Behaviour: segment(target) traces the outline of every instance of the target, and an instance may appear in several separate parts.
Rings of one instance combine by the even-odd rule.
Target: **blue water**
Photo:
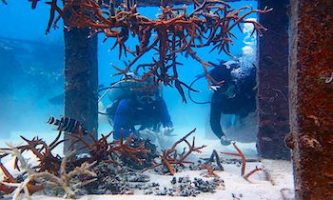
[[[47,99],[62,93],[63,83],[63,28],[60,22],[58,30],[52,30],[49,34],[45,35],[45,31],[49,14],[47,5],[39,4],[37,10],[31,10],[30,5],[27,1],[9,1],[9,5],[0,4],[0,38],[11,38],[8,40],[14,40],[18,43],[12,51],[12,56],[16,59],[19,64],[17,69],[10,66],[4,66],[0,59],[0,66],[1,72],[6,72],[10,78],[9,82],[11,86],[0,91],[0,138],[11,140],[18,138],[18,134],[32,136],[37,134],[42,135],[49,136],[50,128],[46,123],[49,116],[59,116],[63,114],[63,105],[51,105]],[[165,87],[163,90],[163,94],[168,106],[176,131],[179,130],[181,135],[183,130],[189,131],[195,127],[199,128],[198,134],[206,134],[209,130],[208,122],[209,112],[209,105],[197,105],[188,100],[187,104],[183,103],[180,96],[175,88]],[[123,67],[123,62],[118,59],[118,49],[109,50],[114,41],[109,40],[103,44],[103,35],[99,35],[99,47],[98,51],[99,65],[99,84],[108,85],[112,82],[119,80],[119,77],[112,77],[114,70],[111,64]],[[200,64],[190,58],[179,57],[179,61],[185,65],[179,68],[180,79],[186,83],[190,83],[196,75],[203,73],[203,70]],[[203,78],[194,86],[202,92],[198,94],[193,95],[196,100],[203,101],[209,100],[212,92],[208,90],[207,82]],[[246,45],[244,42],[246,35],[235,29],[234,33],[237,37],[231,49],[232,54],[236,56],[242,55],[242,48]],[[231,57],[224,55],[219,55],[215,52],[210,53],[208,48],[198,50],[198,55],[208,61],[215,61],[219,59],[229,60]],[[154,18],[159,10],[159,8],[148,7],[139,9],[140,12],[149,17]],[[256,1],[244,1],[230,4],[236,8],[246,5],[256,8],[257,4]],[[111,127],[101,119],[99,126],[100,133],[111,129]],[[147,55],[140,60],[140,63],[144,63],[151,62],[151,56]],[[33,74],[28,76],[22,76],[23,72]],[[134,44],[136,40],[132,39],[127,42]],[[256,14],[248,17],[256,18]]]

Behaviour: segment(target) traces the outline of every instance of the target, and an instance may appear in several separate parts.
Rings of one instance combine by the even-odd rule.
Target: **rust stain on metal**
[[[327,84],[332,82],[333,48],[333,15],[332,11],[333,7],[333,1],[319,0],[310,1],[304,0],[292,0],[291,3],[291,30],[292,34],[290,39],[291,43],[290,70],[290,87],[291,129],[295,143],[293,155],[296,191],[296,199],[332,199],[333,195],[333,186],[332,182],[333,164],[333,84]]]

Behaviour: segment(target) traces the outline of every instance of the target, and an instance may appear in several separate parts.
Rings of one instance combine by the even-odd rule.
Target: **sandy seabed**
[[[216,171],[216,172],[224,182],[224,187],[217,188],[215,193],[201,193],[195,197],[158,196],[154,195],[143,195],[143,192],[139,190],[135,191],[133,195],[89,195],[80,197],[81,200],[102,200],[107,199],[118,200],[142,200],[140,199],[149,200],[180,199],[213,200],[269,200],[292,200],[294,195],[293,192],[294,188],[293,183],[293,178],[291,162],[280,160],[270,160],[264,159],[259,162],[248,162],[246,168],[246,174],[252,170],[257,166],[265,169],[270,176],[268,181],[267,178],[267,173],[261,172],[259,171],[249,178],[250,182],[246,181],[241,175],[241,167],[237,164],[223,164],[224,171]],[[235,152],[235,149],[231,146],[221,146],[217,140],[209,140],[202,138],[197,138],[197,145],[209,144],[203,153],[196,156],[203,158],[209,157],[213,149],[215,149],[219,152]],[[160,188],[167,187],[171,189],[172,185],[170,182],[173,177],[169,175],[159,175],[152,171],[147,171],[144,173],[150,176],[150,182],[156,182],[160,184]],[[196,171],[188,170],[183,170],[174,176],[176,177],[184,177],[188,176],[191,180],[197,177],[205,180],[212,179],[203,177],[207,170],[200,170]],[[239,146],[245,154],[247,158],[253,158],[257,159],[254,143],[238,143]],[[55,200],[62,199],[64,198],[46,196],[44,195],[37,194],[32,196],[31,200]],[[10,169],[12,165],[12,161],[9,160],[3,163]],[[11,199],[11,197],[9,196],[4,199]],[[1,141],[1,147],[5,141]],[[61,152],[61,146],[57,151]],[[10,141],[15,144],[17,143]]]
[[[225,171],[216,173],[225,181],[225,188],[218,188],[215,193],[202,193],[195,197],[175,197],[167,196],[145,195],[136,192],[132,195],[94,195],[84,196],[79,199],[84,200],[102,200],[106,199],[119,200],[151,200],[182,199],[211,200],[284,200],[286,199],[293,200],[293,186],[290,162],[279,160],[262,160],[261,163],[249,163],[247,168],[248,170],[252,169],[256,166],[263,166],[268,170],[271,175],[271,181],[267,181],[262,173],[259,172],[250,178],[252,183],[248,182],[240,176],[240,167],[232,164],[224,165]],[[155,182],[159,182],[161,186],[171,186],[170,181],[173,177],[151,174],[150,173],[151,181]],[[203,171],[185,171],[175,174],[176,177],[184,176],[195,177],[200,177]],[[47,199],[54,200],[60,200],[61,198],[40,195],[38,196],[32,196],[32,200],[43,200]]]

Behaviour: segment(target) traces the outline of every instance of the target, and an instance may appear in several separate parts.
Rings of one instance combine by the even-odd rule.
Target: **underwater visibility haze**
[[[188,5],[184,16],[183,5],[167,7],[138,6],[137,11],[133,1],[126,1],[118,7],[114,5],[118,1],[102,2],[115,6],[113,10],[103,6],[99,1],[85,0],[80,7],[70,7],[73,1],[52,11],[52,1],[47,4],[42,1],[9,1],[0,2],[0,68],[1,72],[0,87],[0,166],[3,172],[0,176],[0,197],[19,199],[31,195],[32,199],[59,197],[84,197],[88,195],[124,195],[115,197],[109,196],[92,196],[97,199],[122,199],[141,198],[154,199],[154,195],[167,199],[189,196],[205,199],[293,199],[293,182],[290,161],[261,159],[256,147],[258,127],[257,120],[257,50],[258,30],[265,36],[265,29],[257,22],[259,16],[273,11],[269,9],[245,13],[258,9],[258,1],[242,1],[230,2],[208,1],[207,5],[197,3]],[[98,36],[98,129],[88,130],[84,122],[65,115],[65,88],[72,87],[65,77],[65,60],[71,47],[65,46],[64,33],[84,24],[88,24],[91,33],[90,37]],[[232,14],[230,24],[235,24],[229,36],[217,35],[220,30],[212,25],[229,9]],[[105,28],[113,22],[106,17],[119,16],[119,25],[123,21],[129,28],[122,24],[119,29]],[[184,21],[197,16],[207,19],[203,24],[188,25]],[[152,47],[155,38],[160,38],[163,32],[157,28],[169,23],[167,35]],[[56,12],[55,22],[56,28],[47,30],[51,12]],[[75,77],[73,87],[79,87],[86,75],[82,69],[82,77]],[[132,22],[131,14],[136,13],[142,18],[141,25]],[[177,21],[181,24],[172,28],[172,20]],[[105,12],[101,14],[95,10],[97,5]],[[97,97],[92,95],[81,97],[89,100]],[[149,24],[158,19],[164,19],[154,25]],[[64,149],[67,144],[75,153]],[[133,63],[131,70],[123,70]],[[70,136],[65,137],[65,147],[63,137],[64,132]],[[204,40],[209,41],[199,49]],[[99,138],[94,138],[95,130]],[[216,39],[225,37],[225,41]],[[198,30],[205,32],[200,35]]]
[[[1,118],[5,126],[1,128],[6,129],[6,133],[0,137],[9,137],[9,133],[23,130],[29,132],[33,135],[43,128],[49,116],[63,116],[63,85],[64,47],[62,26],[45,34],[48,15],[47,5],[40,4],[37,12],[31,9],[30,2],[10,2],[10,6],[1,5],[2,12],[0,14],[2,19],[8,19],[1,21],[1,69],[4,74],[1,86],[1,95],[3,100]],[[174,122],[175,126],[208,129],[209,103],[203,104],[196,104],[189,100],[187,104],[183,104],[180,96],[173,87],[163,87],[163,95],[166,100]],[[231,47],[231,51],[235,58],[215,52],[209,52],[209,48],[198,49],[200,56],[211,62],[216,63],[238,59],[244,60],[244,68],[251,67],[255,64],[256,40],[255,35],[250,36],[252,30],[251,25],[243,25],[244,34],[235,29],[236,39]],[[117,48],[110,50],[113,40],[103,42],[103,36],[100,36],[98,44],[99,85],[103,87],[120,80],[121,76],[112,76],[116,71],[112,66],[122,66],[124,60],[117,60],[119,52]],[[178,61],[185,66],[180,67],[179,72],[183,82],[189,84],[199,75],[204,73],[199,63],[192,59],[181,56]],[[201,92],[192,93],[194,101],[209,102],[213,92],[208,88],[207,81],[203,78],[195,82],[195,89]],[[156,7],[141,7],[138,11],[147,17],[155,18],[160,9]],[[233,7],[249,6],[256,8],[256,1],[247,1],[243,3],[231,3]],[[110,129],[104,120],[99,125],[100,130]],[[147,55],[141,59],[140,63],[150,62],[152,57]],[[228,121],[235,123],[232,115]],[[135,43],[135,39],[129,39],[129,43]],[[256,18],[256,13],[247,18]],[[109,101],[106,97],[102,101]],[[202,134],[210,130],[203,130]],[[203,113],[198,115],[190,113]],[[34,24],[34,28],[29,24]]]

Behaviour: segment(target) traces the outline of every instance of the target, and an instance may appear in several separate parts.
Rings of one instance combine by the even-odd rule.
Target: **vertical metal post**
[[[98,70],[97,47],[97,37],[88,38],[89,34],[89,29],[78,29],[74,28],[69,31],[64,30],[65,49],[65,65],[64,69],[65,81],[65,116],[75,119],[81,122],[84,128],[93,134],[93,136],[97,138],[98,117]],[[66,132],[65,136],[64,153],[68,152],[72,139]],[[78,151],[80,145],[76,145],[70,150],[74,150]],[[87,135],[86,140],[91,140],[91,138]]]
[[[289,139],[289,146],[293,149],[292,153],[294,170],[296,194],[296,200],[302,200],[314,199],[323,200],[333,200],[333,49],[333,1],[321,0],[291,0],[291,16],[290,61],[290,114],[291,136]]]
[[[265,158],[276,159],[290,159],[290,150],[285,146],[284,139],[289,132],[289,118],[288,95],[288,58],[289,52],[288,33],[289,19],[288,12],[289,0],[259,0],[258,5],[259,9],[263,9],[267,6],[269,8],[273,8],[273,11],[259,16],[259,22],[265,26],[268,30],[265,32],[264,36],[259,38],[258,45],[258,61],[257,80],[258,84],[257,113],[258,132],[257,137],[257,149],[261,156]]]

